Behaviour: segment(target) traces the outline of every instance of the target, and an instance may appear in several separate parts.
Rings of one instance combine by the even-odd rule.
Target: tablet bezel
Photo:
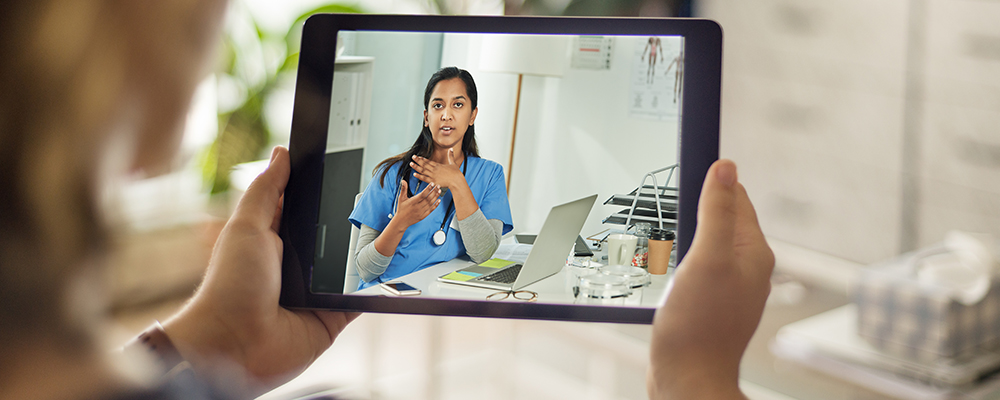
[[[337,35],[340,30],[481,33],[600,35],[683,36],[685,40],[685,68],[678,153],[680,164],[678,228],[678,261],[683,258],[691,244],[697,222],[697,205],[704,176],[712,163],[718,159],[721,88],[722,30],[714,21],[699,19],[648,19],[624,18],[428,16],[338,14],[319,14],[310,17],[303,26],[290,139],[291,173],[284,195],[280,236],[283,242],[282,282],[280,304],[289,308],[298,308],[418,314],[650,324],[655,313],[653,308],[609,307],[535,303],[527,304],[481,301],[327,294],[311,294],[309,281],[314,258],[324,157],[327,137]]]

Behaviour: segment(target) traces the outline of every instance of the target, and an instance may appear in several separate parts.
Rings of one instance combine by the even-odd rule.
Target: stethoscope
[[[440,228],[432,236],[432,242],[437,246],[441,246],[446,242],[447,236],[445,229],[449,222],[452,211],[454,208],[454,201],[453,197],[446,211],[445,217],[442,222]],[[398,187],[393,200],[393,212],[388,215],[389,220],[393,218],[397,211],[399,191],[402,187]],[[468,158],[467,156],[463,164],[463,176],[466,175],[468,164]],[[415,190],[414,193],[419,193],[419,190]]]

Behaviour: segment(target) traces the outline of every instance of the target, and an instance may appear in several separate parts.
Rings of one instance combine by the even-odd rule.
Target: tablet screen
[[[681,143],[685,107],[685,39],[684,35],[487,33],[361,29],[339,29],[336,33],[334,56],[317,204],[315,244],[310,268],[303,268],[302,282],[311,297],[354,298],[325,304],[364,304],[362,299],[393,295],[380,290],[379,283],[402,282],[420,289],[420,295],[391,299],[397,303],[425,299],[465,302],[505,303],[541,307],[548,305],[652,310],[662,302],[669,275],[648,269],[649,227],[678,235],[677,243],[657,241],[660,260],[674,266],[689,237],[677,232],[681,211]],[[456,163],[483,217],[476,226],[459,219],[454,194],[444,189],[437,206],[402,233],[391,256],[362,249],[387,230],[399,211],[400,200],[420,193],[433,178],[400,175],[405,163],[397,160],[413,148],[441,145],[454,133],[459,133],[465,160]],[[509,288],[473,285],[475,280],[512,264],[539,276]],[[564,250],[515,242],[514,235],[571,236]],[[573,257],[578,235],[594,248],[594,256]],[[582,211],[564,212],[558,207],[597,194]],[[489,232],[500,234],[500,246],[486,256],[477,246],[490,243]],[[405,312],[413,307],[381,305],[375,309]],[[580,226],[578,232],[562,233],[549,226]],[[605,265],[640,266],[636,269],[613,271]],[[400,180],[406,178],[409,190],[402,196]],[[442,82],[461,82],[449,92]],[[293,161],[296,153],[293,122]],[[441,243],[433,235],[443,231]]]

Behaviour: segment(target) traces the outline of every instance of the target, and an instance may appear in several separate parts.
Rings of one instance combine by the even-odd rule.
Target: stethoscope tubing
[[[452,216],[452,211],[454,207],[454,199],[452,199],[446,211],[445,217],[442,222],[440,228],[433,234],[432,241],[434,244],[439,246],[445,243],[447,236],[445,229],[448,225],[447,225]],[[398,208],[398,197],[402,189],[401,185],[397,186],[397,190],[393,198],[393,207],[392,212],[387,216],[390,220],[397,214]],[[467,156],[463,162],[463,176],[466,175],[468,164],[468,158]],[[414,193],[419,193],[419,190],[415,190]],[[416,189],[419,189],[419,183]]]

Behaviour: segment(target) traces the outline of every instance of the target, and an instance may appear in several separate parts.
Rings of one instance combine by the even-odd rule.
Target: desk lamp
[[[524,75],[547,77],[562,77],[566,70],[570,56],[570,46],[573,38],[569,36],[545,35],[499,35],[487,35],[483,40],[483,45],[480,60],[480,67],[482,71],[518,74],[510,152],[507,168],[507,176],[506,187],[509,195],[516,138],[517,126],[521,96],[521,92]]]

